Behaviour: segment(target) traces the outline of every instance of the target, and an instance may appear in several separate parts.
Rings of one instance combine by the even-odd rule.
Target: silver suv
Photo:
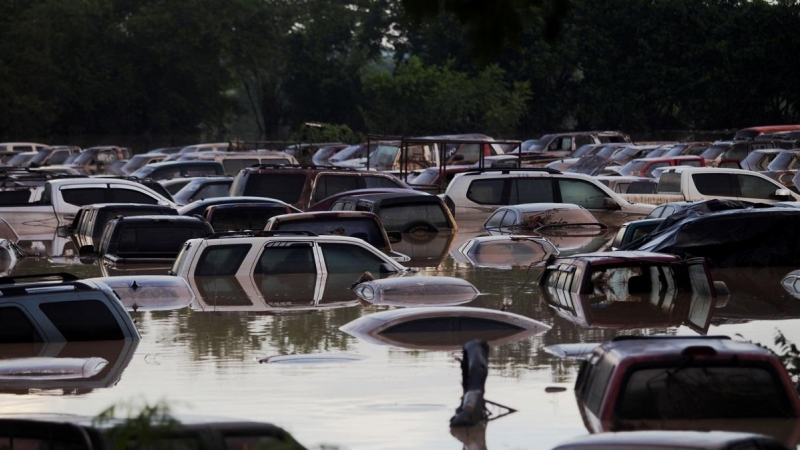
[[[8,277],[0,278],[0,343],[126,340],[138,341],[140,336],[131,318],[114,292],[106,285],[100,282],[79,279],[73,275],[63,273]]]

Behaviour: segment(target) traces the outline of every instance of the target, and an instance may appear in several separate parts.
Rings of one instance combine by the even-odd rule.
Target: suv
[[[343,197],[331,206],[331,211],[365,211],[373,213],[379,217],[384,228],[389,233],[413,233],[418,231],[455,233],[458,229],[456,222],[449,210],[440,197],[412,192],[404,193],[381,193],[360,195],[349,197]]]
[[[296,212],[293,208],[282,202],[271,202],[266,200],[261,202],[224,203],[208,206],[203,214],[205,218],[212,226],[217,231],[263,230],[270,218],[279,215],[290,214]]]
[[[235,276],[305,274],[348,275],[351,284],[366,270],[376,276],[388,274],[405,274],[406,268],[360,238],[333,235],[319,236],[310,232],[283,232],[260,231],[248,232],[218,233],[205,238],[191,239],[184,244],[169,274],[188,278],[208,276],[213,277]]]
[[[79,248],[85,246],[93,246],[101,237],[107,223],[113,218],[123,216],[154,215],[174,215],[178,214],[175,208],[165,205],[154,205],[130,203],[103,203],[87,205],[80,208],[70,226],[65,230],[72,232]]]
[[[564,174],[556,170],[541,168],[539,169],[524,169],[478,170],[456,175],[445,193],[445,201],[458,219],[464,217],[485,219],[492,212],[501,206],[528,203],[571,203],[584,207],[592,213],[597,220],[611,227],[617,228],[624,222],[643,218],[655,207],[654,205],[632,204],[592,177],[579,174]]]
[[[156,263],[171,262],[177,255],[181,248],[183,243],[190,239],[203,237],[213,234],[213,228],[204,218],[173,215],[162,216],[146,216],[116,217],[108,222],[103,233],[96,250],[99,255],[103,256],[104,262],[113,264],[134,263]]]
[[[667,336],[645,337],[622,336],[596,347],[581,365],[575,385],[575,395],[586,428],[593,433],[609,431],[656,428],[696,430],[709,429],[761,432],[775,436],[785,425],[793,430],[800,413],[800,399],[786,370],[778,357],[768,349],[749,343],[731,340],[727,337],[699,337]]]
[[[309,231],[321,235],[333,235],[348,236],[362,239],[397,261],[406,262],[411,258],[403,254],[393,251],[388,236],[377,215],[370,212],[360,211],[329,211],[325,212],[311,212],[279,215],[271,217],[266,224],[264,231]]]
[[[0,338],[1,344],[12,343],[125,340],[139,341],[140,336],[131,318],[113,291],[103,283],[80,279],[73,275],[60,273],[9,277],[0,278]]]
[[[283,201],[303,210],[332,195],[344,191],[367,188],[408,188],[403,182],[388,174],[330,167],[324,168],[313,166],[262,166],[242,169],[235,177],[230,190],[230,196],[256,196],[273,198]]]

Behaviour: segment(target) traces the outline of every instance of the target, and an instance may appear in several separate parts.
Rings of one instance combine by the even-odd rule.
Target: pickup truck
[[[70,225],[81,206],[98,203],[138,203],[142,204],[175,206],[172,202],[148,188],[138,183],[126,180],[105,178],[66,178],[46,181],[42,184],[25,189],[0,191],[0,214],[20,236],[41,235],[54,235],[58,227]]]
[[[659,205],[665,203],[683,201],[699,201],[715,199],[726,200],[739,200],[760,203],[774,203],[782,201],[800,201],[800,195],[794,193],[774,180],[759,173],[737,169],[731,169],[683,167],[665,170],[660,177],[657,189],[655,194],[622,194],[622,197],[631,202]]]

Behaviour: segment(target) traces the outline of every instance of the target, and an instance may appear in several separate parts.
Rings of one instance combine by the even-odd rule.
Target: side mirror
[[[78,251],[80,256],[93,256],[95,252],[94,246],[90,245],[84,245],[86,246],[81,246]]]
[[[56,233],[58,237],[65,238],[69,237],[70,235],[69,227],[65,226],[60,226],[56,228]]]
[[[793,199],[792,192],[788,189],[777,189],[774,194],[775,199],[786,200],[791,200]]]
[[[603,208],[606,209],[612,210],[616,210],[620,209],[620,205],[611,198],[605,197],[603,200]]]
[[[391,231],[393,232],[387,232],[388,239],[390,244],[393,244],[398,243],[402,241],[402,236],[400,232],[396,231]]]

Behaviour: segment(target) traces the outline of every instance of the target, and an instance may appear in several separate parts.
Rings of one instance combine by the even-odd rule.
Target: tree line
[[[502,138],[529,138],[547,131],[570,129],[621,129],[629,132],[674,129],[722,129],[774,123],[798,123],[800,92],[792,78],[800,67],[800,3],[794,1],[682,0],[599,0],[487,2],[511,7],[500,10],[419,12],[430,3],[412,0],[21,0],[0,1],[0,136],[3,140],[81,135],[191,135],[201,139],[287,139],[309,122],[336,124],[362,134],[415,135],[479,132]],[[558,21],[551,20],[554,4],[558,10]]]

